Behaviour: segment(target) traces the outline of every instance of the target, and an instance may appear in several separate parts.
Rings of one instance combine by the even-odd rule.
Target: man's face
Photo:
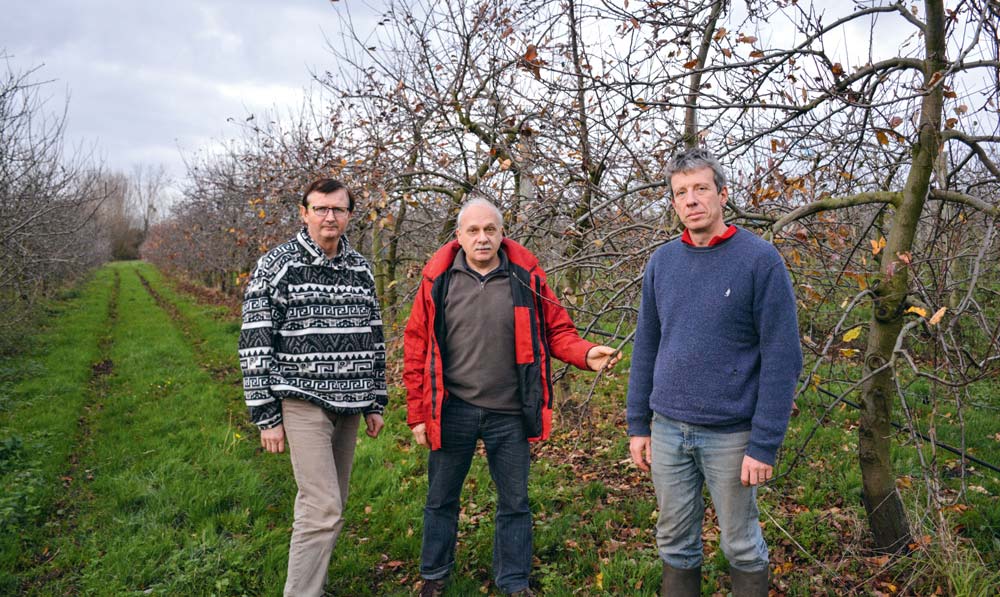
[[[470,267],[478,270],[493,269],[499,261],[498,254],[502,238],[502,224],[497,218],[495,211],[484,205],[472,205],[467,208],[463,214],[456,230],[456,237],[466,256],[466,260]]]
[[[723,233],[726,227],[723,218],[723,208],[728,198],[728,190],[725,186],[720,190],[716,187],[712,169],[707,166],[693,171],[675,173],[670,180],[673,197],[673,205],[681,221],[691,233],[718,235]]]
[[[350,204],[347,189],[340,189],[331,193],[312,192],[307,197],[307,206],[300,206],[300,215],[312,239],[329,254],[338,249],[340,239],[347,227],[351,214],[348,210]]]

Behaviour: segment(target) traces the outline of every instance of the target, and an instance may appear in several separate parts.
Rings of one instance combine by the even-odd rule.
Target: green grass
[[[71,471],[70,461],[80,432],[78,420],[93,406],[93,395],[90,390],[91,366],[99,360],[99,339],[105,331],[109,304],[117,286],[114,271],[104,270],[88,282],[79,293],[68,293],[63,303],[45,305],[51,326],[45,332],[28,339],[29,350],[14,358],[2,361],[2,396],[0,404],[0,521],[0,594],[10,594],[16,590],[19,581],[13,572],[35,557],[46,557],[46,552],[35,549],[47,534],[54,518],[61,515],[69,505],[65,501],[64,479]]]
[[[133,262],[103,268],[84,286],[50,307],[55,318],[32,352],[0,364],[0,384],[7,388],[0,404],[0,508],[4,532],[0,541],[0,594],[173,595],[277,595],[283,582],[295,489],[287,456],[261,453],[256,429],[247,423],[235,353],[239,322],[224,309],[196,302],[147,265]],[[856,410],[837,407],[820,425],[795,468],[760,492],[764,532],[771,549],[776,588],[788,595],[932,594],[985,595],[997,583],[998,546],[997,479],[977,470],[967,482],[986,491],[968,491],[967,507],[943,511],[957,545],[938,537],[913,449],[902,432],[893,457],[909,484],[901,487],[919,545],[908,557],[892,560],[869,554],[856,453]],[[593,397],[586,400],[593,376],[574,372],[558,404],[554,438],[533,448],[530,497],[535,520],[533,586],[546,596],[655,594],[660,572],[653,539],[655,504],[649,479],[628,462],[623,403],[628,370],[621,366],[598,383]],[[332,595],[413,595],[420,581],[418,568],[427,453],[410,440],[401,388],[393,386],[384,434],[376,440],[360,436],[344,530],[330,565]],[[447,595],[495,594],[490,571],[495,495],[484,458],[476,457],[463,494],[456,568]],[[800,401],[802,412],[792,423],[779,469],[783,473],[828,400],[811,392]],[[706,525],[705,596],[729,592],[728,572],[714,525]],[[1000,461],[991,411],[967,410],[970,445],[987,461]],[[1000,401],[996,387],[976,386],[975,400],[986,405]],[[857,374],[847,362],[821,372],[825,381]],[[945,478],[943,490],[956,491],[961,479]],[[395,376],[400,356],[397,344],[389,362]],[[938,403],[938,420],[946,419],[947,405]]]

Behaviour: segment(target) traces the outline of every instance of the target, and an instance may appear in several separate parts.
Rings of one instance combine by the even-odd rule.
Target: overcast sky
[[[268,109],[298,108],[306,94],[316,89],[310,73],[336,69],[326,38],[338,45],[343,19],[350,18],[361,35],[375,31],[381,0],[147,0],[7,0],[0,23],[0,53],[15,72],[39,67],[32,80],[50,82],[43,89],[52,111],[59,111],[68,96],[67,145],[93,147],[109,167],[128,173],[135,164],[164,165],[175,179],[184,176],[183,156],[212,147],[240,133],[227,119],[243,120],[248,114]],[[901,33],[911,29],[891,25],[878,30],[895,52]],[[868,56],[845,56],[845,64],[862,64]],[[772,23],[771,37],[789,27],[787,23]],[[858,41],[867,39],[863,24],[859,24]],[[830,42],[848,47],[847,37]]]
[[[334,4],[327,0],[172,0],[168,2],[144,0],[17,0],[5,2],[0,27],[0,55],[6,54],[9,67],[17,72],[40,66],[32,80],[52,82],[43,88],[52,109],[58,111],[68,95],[68,144],[89,143],[112,169],[128,172],[134,163],[163,164],[174,177],[183,176],[182,152],[188,154],[238,134],[227,118],[243,119],[248,113],[275,107],[298,106],[312,84],[310,72],[329,68],[333,58],[326,46],[325,36],[337,37],[347,2],[356,25],[375,12],[361,1],[343,0]]]

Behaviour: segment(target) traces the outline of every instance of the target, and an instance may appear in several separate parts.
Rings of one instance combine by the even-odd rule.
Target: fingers
[[[429,443],[426,434],[426,424],[418,424],[412,428],[412,432],[415,440],[419,445],[429,448]]]
[[[650,469],[648,464],[646,463],[644,455],[640,451],[639,453],[632,451],[631,456],[633,461],[639,469],[645,472],[649,472]]]
[[[745,456],[741,468],[741,483],[745,486],[752,486],[764,484],[772,478],[773,474],[773,466],[764,463],[756,460],[749,456]]]
[[[270,453],[279,453],[284,451],[284,438],[283,425],[280,424],[275,427],[261,430],[261,444],[264,450]]]
[[[607,363],[605,367],[612,367],[620,361],[622,357],[622,353],[618,350],[611,347],[606,347],[610,350],[609,354],[610,358]]]
[[[588,365],[592,370],[597,371],[614,366],[621,359],[621,353],[613,347],[607,346],[594,346],[588,351],[587,358]]]
[[[377,438],[384,425],[384,419],[379,415],[374,414],[365,416],[366,426],[366,434],[370,437]]]
[[[630,438],[629,448],[631,457],[633,461],[639,469],[648,472],[652,461],[651,453],[650,438],[641,436],[635,436]]]
[[[283,438],[263,437],[262,438],[261,446],[269,453],[282,453],[284,450],[284,442]]]

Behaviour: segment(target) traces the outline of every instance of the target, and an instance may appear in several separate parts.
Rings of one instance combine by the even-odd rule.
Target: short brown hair
[[[329,178],[322,178],[314,181],[307,187],[302,196],[301,203],[303,207],[308,207],[308,196],[315,191],[324,194],[332,193],[342,189],[346,190],[349,198],[349,211],[353,212],[355,208],[355,197],[349,188],[344,184],[337,180]]]

